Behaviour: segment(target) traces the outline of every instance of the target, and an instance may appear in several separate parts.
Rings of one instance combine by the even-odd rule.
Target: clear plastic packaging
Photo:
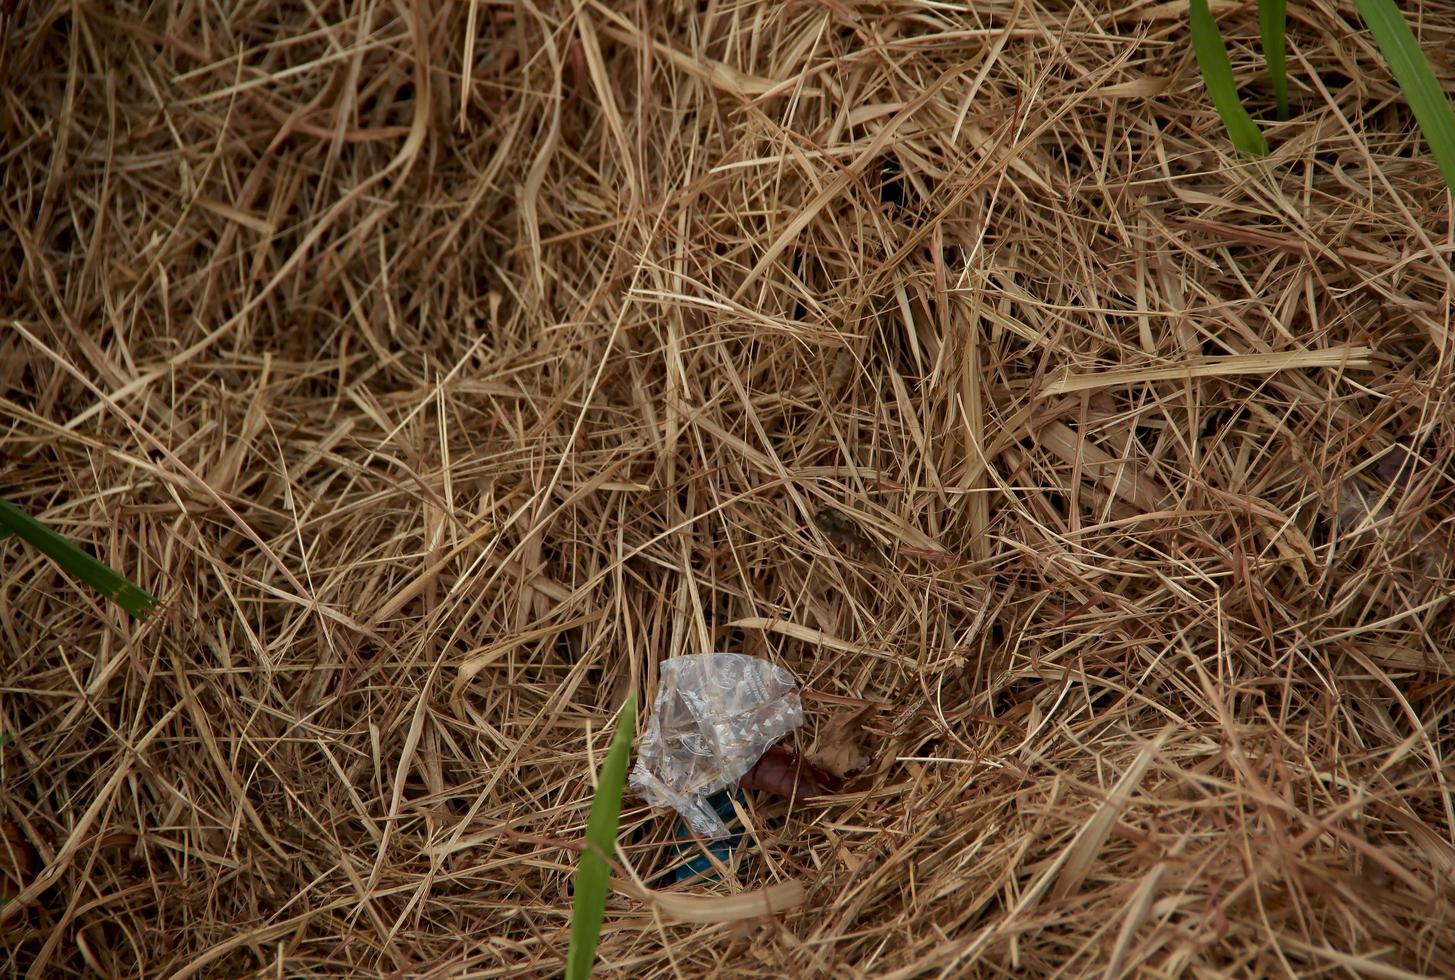
[[[728,829],[708,801],[708,797],[735,784],[773,744],[803,723],[803,712],[795,680],[788,671],[765,660],[741,654],[713,653],[670,658],[660,664],[660,686],[629,784],[649,804],[676,809],[696,834],[713,841],[730,835]]]

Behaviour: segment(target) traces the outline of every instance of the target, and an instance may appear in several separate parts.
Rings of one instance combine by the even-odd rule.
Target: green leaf
[[[1268,151],[1267,142],[1258,126],[1243,107],[1238,95],[1227,50],[1208,6],[1207,0],[1189,0],[1191,36],[1195,55],[1211,100],[1221,117],[1232,141],[1239,150],[1257,156],[1265,156]]]
[[[1377,42],[1415,117],[1451,192],[1455,195],[1455,117],[1450,104],[1408,25],[1392,0],[1354,0],[1354,5]]]
[[[143,617],[156,603],[156,598],[129,582],[125,577],[88,554],[75,544],[53,531],[6,500],[0,497],[0,530],[15,534],[50,558],[66,572],[115,601],[134,617]]]
[[[1288,85],[1286,67],[1286,0],[1259,0],[1259,13],[1260,33],[1264,57],[1269,69],[1277,103],[1277,119],[1286,121],[1289,117]]]
[[[610,874],[609,859],[614,849],[629,752],[635,728],[636,698],[634,691],[623,706],[606,760],[600,772],[586,831],[586,846],[582,851],[575,879],[569,950],[565,975],[568,980],[585,980],[591,973],[603,918]]]
[[[14,739],[9,732],[4,731],[0,731],[0,748]]]

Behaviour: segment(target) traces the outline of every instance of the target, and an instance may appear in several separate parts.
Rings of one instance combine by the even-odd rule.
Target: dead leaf
[[[747,789],[760,790],[774,794],[796,803],[821,793],[821,788],[815,774],[800,755],[781,742],[770,747],[758,761],[739,781],[739,785]]]
[[[867,862],[867,857],[851,851],[841,843],[836,850],[837,855],[847,869],[852,873],[860,871]]]
[[[19,827],[7,818],[0,818],[0,902],[11,900],[34,877],[36,870],[36,855]]]
[[[837,714],[822,727],[817,738],[806,754],[807,762],[830,782],[843,782],[864,771],[872,761],[862,742],[863,731],[862,724],[872,706],[865,706],[854,710]]]

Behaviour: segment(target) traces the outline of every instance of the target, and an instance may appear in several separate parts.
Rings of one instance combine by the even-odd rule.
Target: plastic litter
[[[741,654],[709,653],[667,659],[660,666],[660,685],[630,780],[633,790],[651,805],[674,808],[697,835],[714,841],[730,836],[730,831],[708,798],[734,785],[773,744],[803,723],[803,712],[795,680],[788,671],[765,660]]]
[[[684,860],[672,870],[675,882],[712,882],[722,879],[712,859],[729,866],[735,851],[742,845],[742,827],[733,802],[746,806],[746,796],[741,788],[718,792],[707,799],[707,803],[729,830],[728,836],[707,843],[705,849],[697,841],[685,820],[680,821],[675,832],[674,851]]]

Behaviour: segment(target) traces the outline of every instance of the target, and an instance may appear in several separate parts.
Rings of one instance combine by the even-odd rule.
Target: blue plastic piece
[[[717,881],[721,876],[708,856],[699,851],[704,845],[713,858],[726,864],[742,840],[741,826],[732,803],[734,796],[741,805],[747,805],[741,789],[735,787],[731,792],[724,790],[710,797],[707,802],[731,832],[729,836],[713,841],[700,843],[694,839],[692,831],[685,821],[679,821],[675,836],[678,840],[674,847],[677,854],[694,855],[675,869],[674,876],[677,882],[694,880]]]

